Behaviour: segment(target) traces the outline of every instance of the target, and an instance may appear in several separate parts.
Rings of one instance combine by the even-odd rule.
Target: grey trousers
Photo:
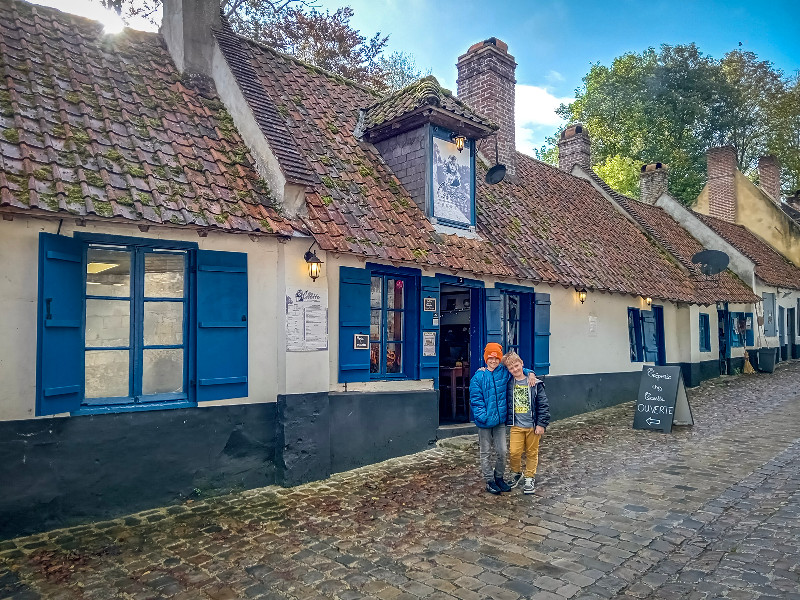
[[[493,480],[496,476],[500,477],[504,476],[507,452],[507,436],[505,424],[501,424],[491,428],[478,428],[480,468],[483,478],[487,481]],[[494,450],[496,458],[494,465],[492,467],[491,458],[492,448]]]

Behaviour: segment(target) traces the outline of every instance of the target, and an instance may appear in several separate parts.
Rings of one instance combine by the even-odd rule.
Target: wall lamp
[[[652,304],[652,298],[648,296],[648,297],[645,298],[645,301],[648,307],[650,307]]]
[[[452,142],[456,145],[457,150],[460,152],[465,148],[466,137],[453,133],[450,138]]]
[[[317,243],[315,240],[304,255],[304,259],[308,265],[310,278],[314,281],[321,275],[321,264],[323,263],[312,250],[313,246]]]
[[[585,288],[577,289],[576,287],[577,294],[578,292],[578,297],[582,305],[585,301],[587,296],[587,291]]]

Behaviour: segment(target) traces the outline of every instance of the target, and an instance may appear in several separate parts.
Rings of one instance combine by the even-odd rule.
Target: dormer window
[[[438,126],[431,126],[430,131],[431,164],[430,215],[439,223],[461,228],[467,228],[475,226],[475,208],[474,204],[475,188],[475,161],[474,142],[465,138],[457,133]],[[464,147],[459,151],[459,142],[460,137]]]

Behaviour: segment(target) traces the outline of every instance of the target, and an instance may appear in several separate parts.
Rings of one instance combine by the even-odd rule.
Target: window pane
[[[90,247],[87,252],[87,284],[86,291],[87,295],[103,296],[130,297],[130,285],[131,253],[123,250],[112,250],[95,247]]]
[[[129,395],[129,358],[130,352],[126,350],[118,350],[104,351],[85,351],[85,398],[125,397]]]
[[[392,343],[387,345],[386,368],[387,373],[402,373],[402,344]]]
[[[146,297],[169,297],[182,298],[184,294],[185,264],[185,255],[181,254],[153,253],[146,253],[145,258],[145,283],[144,292]]]
[[[380,373],[380,344],[370,344],[370,373]]]
[[[144,349],[143,356],[142,391],[143,395],[163,393],[178,393],[183,392],[183,349]]]
[[[404,280],[396,279],[389,278],[387,281],[387,308],[402,309],[404,306],[403,302],[404,290]]]
[[[382,278],[378,277],[371,277],[370,306],[373,308],[380,308],[382,305]]]
[[[381,318],[382,312],[379,310],[372,310],[370,316],[371,317],[370,324],[370,341],[381,341]]]
[[[184,302],[144,302],[144,346],[159,345],[181,345],[183,340],[183,316]]]
[[[403,338],[403,313],[399,311],[392,311],[387,314],[388,322],[388,335],[387,339],[391,341],[401,341]]]
[[[86,316],[85,343],[86,347],[129,347],[130,327],[130,300],[104,300],[86,299]]]

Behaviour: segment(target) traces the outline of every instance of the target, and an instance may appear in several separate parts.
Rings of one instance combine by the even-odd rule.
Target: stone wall
[[[426,192],[427,188],[428,143],[429,135],[428,125],[379,142],[375,144],[382,157],[396,175],[417,205],[427,214]]]

